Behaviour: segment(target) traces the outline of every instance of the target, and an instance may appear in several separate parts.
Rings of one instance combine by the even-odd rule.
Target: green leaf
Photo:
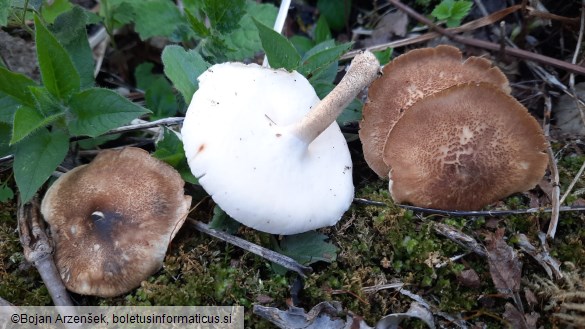
[[[328,237],[315,231],[310,231],[304,233],[293,235],[285,236],[280,240],[280,244],[276,247],[277,251],[294,259],[298,262],[304,265],[309,265],[321,261],[330,263],[336,260],[338,248],[331,243],[325,241]]]
[[[393,52],[393,48],[387,48],[387,49],[379,51],[374,52],[374,54],[380,63],[380,65],[384,65],[390,62],[391,57]]]
[[[192,50],[188,52],[179,46],[174,45],[165,47],[161,56],[164,66],[164,73],[172,82],[177,90],[181,93],[187,104],[189,104],[194,93],[198,88],[198,84],[197,77],[210,67],[210,64],[205,61],[199,54]]]
[[[92,51],[89,44],[86,29],[88,22],[88,16],[86,12],[79,7],[75,6],[70,10],[57,17],[54,24],[51,28],[51,31],[70,56],[77,71],[80,76],[81,86],[82,90],[94,86],[94,63]]]
[[[314,41],[318,44],[327,40],[332,39],[332,35],[329,26],[325,17],[324,16],[320,16],[315,27],[314,34]]]
[[[82,139],[82,140],[77,141],[77,143],[81,149],[88,150],[94,149],[103,144],[117,139],[120,138],[121,134],[111,134],[107,135],[104,135],[93,138]]]
[[[228,59],[234,61],[242,61],[243,59],[253,57],[257,52],[261,51],[262,47],[257,28],[252,18],[257,20],[265,25],[272,25],[277,15],[277,9],[273,4],[265,3],[258,3],[251,0],[246,1],[246,13],[239,22],[239,28],[224,36],[225,42],[231,51],[226,54]]]
[[[177,7],[172,1],[166,0],[153,0],[149,1],[140,1],[133,4],[134,20],[134,25],[135,31],[139,34],[141,39],[144,40],[154,36],[161,36],[170,37],[177,29],[178,25],[182,24],[187,25],[187,22],[184,16],[182,16]]]
[[[234,234],[238,231],[241,226],[241,224],[232,218],[216,204],[213,211],[213,216],[209,224],[209,228],[220,231],[223,231],[229,234]]]
[[[315,45],[314,41],[309,38],[305,36],[299,35],[293,35],[289,40],[293,45],[297,51],[302,57],[309,50],[315,46]]]
[[[442,2],[437,5],[431,13],[432,16],[439,20],[443,20],[447,19],[452,16],[451,15],[451,10],[453,6],[454,0],[443,0]]]
[[[282,35],[269,27],[256,20],[253,20],[257,27],[263,48],[268,58],[268,61],[271,67],[276,68],[284,68],[291,71],[298,67],[301,57],[291,42]]]
[[[15,112],[12,136],[10,143],[12,145],[20,141],[41,128],[45,127],[61,117],[64,116],[64,113],[56,114],[46,117],[43,116],[37,109],[25,106],[22,106]]]
[[[49,177],[66,156],[69,146],[69,140],[67,135],[64,131],[58,130],[54,130],[50,132],[45,129],[42,129],[27,138],[26,142],[19,143],[15,150],[13,167],[15,178],[20,194],[23,203],[29,202],[37,191]]]
[[[53,23],[58,16],[68,11],[73,7],[69,0],[54,0],[51,4],[47,3],[43,5],[41,11],[43,19],[49,24]]]
[[[209,19],[212,27],[222,33],[228,33],[238,28],[240,20],[245,13],[245,0],[203,0],[203,5],[202,9]]]
[[[145,97],[146,105],[153,113],[151,116],[151,120],[155,120],[173,116],[177,113],[178,107],[173,89],[171,85],[163,76],[159,76],[145,92]]]
[[[185,12],[188,22],[189,22],[192,29],[198,37],[203,38],[209,37],[211,34],[210,30],[205,26],[205,24],[187,10],[185,10]]]
[[[59,99],[65,100],[73,93],[80,89],[80,77],[69,55],[63,47],[41,22],[38,16],[35,15],[35,38],[37,50],[37,55],[43,83],[50,93]]]
[[[28,90],[28,86],[32,86],[36,85],[36,82],[22,74],[14,73],[4,68],[0,67],[0,91],[16,100],[22,104],[30,106],[34,106],[34,102]]]
[[[346,43],[341,45],[330,47],[325,47],[324,49],[314,52],[309,51],[305,56],[300,67],[298,68],[298,72],[309,78],[317,73],[317,72],[330,66],[331,64],[336,62],[342,54],[352,47],[352,43]],[[320,48],[320,45],[315,46]]]
[[[359,122],[362,118],[362,110],[363,104],[358,99],[354,99],[342,112],[336,119],[337,123],[342,127],[346,125],[351,122]]]
[[[9,143],[11,136],[11,126],[8,124],[0,122],[0,157],[3,157],[9,155],[13,153],[13,147],[11,147]]]
[[[167,163],[175,168],[180,174],[183,180],[192,184],[198,184],[197,180],[190,171],[184,151],[183,144],[180,138],[175,133],[170,130],[165,128],[163,138],[163,139],[156,143],[156,150],[153,154],[153,156]]]
[[[154,64],[150,62],[145,62],[138,65],[135,69],[134,76],[135,76],[136,84],[137,88],[143,90],[141,91],[146,91],[151,84],[156,80],[156,78],[152,71],[154,67]]]
[[[143,114],[150,113],[150,111],[138,105],[131,102],[122,96],[111,90],[99,88],[92,88],[80,92],[72,96],[69,103],[71,114],[74,116],[68,124],[70,133],[75,136],[86,135],[91,137],[95,137],[127,123]]]
[[[4,184],[0,186],[0,203],[3,203],[13,199],[14,195],[14,193],[12,189],[5,183]]]
[[[63,113],[65,109],[64,109],[63,105],[52,96],[45,87],[35,86],[29,86],[29,90],[32,96],[35,101],[35,108],[45,117],[57,114]]]
[[[8,17],[10,13],[11,10],[12,0],[0,0],[0,27],[6,26],[8,22]]]
[[[0,123],[12,124],[15,112],[20,105],[20,103],[13,98],[1,92],[0,93]]]
[[[460,26],[461,22],[469,13],[472,7],[473,3],[474,2],[462,0],[460,1],[456,1],[453,5],[451,11],[451,17],[447,21],[447,27],[455,27]]]
[[[329,26],[332,30],[337,31],[342,30],[345,26],[350,14],[351,10],[352,0],[317,0],[317,7],[319,11],[327,20]]]

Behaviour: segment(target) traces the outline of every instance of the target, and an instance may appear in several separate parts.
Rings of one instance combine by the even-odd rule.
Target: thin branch
[[[558,168],[550,142],[547,142],[547,153],[549,160],[549,167],[551,171],[552,181],[552,192],[551,199],[552,205],[551,218],[547,234],[547,238],[554,239],[559,219],[560,203],[560,182]],[[544,126],[544,133],[549,141],[550,130],[550,122],[552,105],[550,96],[545,97],[545,112],[543,124]]]
[[[437,233],[444,236],[455,243],[483,257],[487,257],[487,253],[484,246],[479,243],[472,237],[446,224],[437,222],[432,224],[435,231]]]
[[[212,229],[206,224],[188,217],[187,221],[191,226],[200,231],[211,236],[262,257],[272,262],[282,266],[297,273],[303,277],[306,278],[308,274],[312,273],[312,268],[300,264],[291,258],[245,240],[223,232]]]
[[[398,205],[399,207],[417,212],[428,214],[442,215],[454,217],[468,217],[477,216],[496,217],[510,215],[528,214],[545,213],[549,213],[554,210],[551,208],[534,208],[511,210],[497,210],[475,211],[454,211],[434,209],[418,207],[407,205]],[[585,206],[566,206],[558,208],[560,212],[569,212],[573,211],[578,212],[585,212]]]
[[[422,23],[427,25],[441,34],[446,36],[452,40],[464,44],[493,51],[498,51],[502,48],[499,44],[477,39],[463,37],[458,35],[447,29],[442,28],[414,10],[410,7],[402,3],[398,0],[389,0],[389,2],[413,18]],[[504,54],[513,56],[518,58],[536,62],[557,67],[566,71],[582,75],[585,75],[585,67],[570,63],[564,61],[521,49],[506,47],[504,50]]]

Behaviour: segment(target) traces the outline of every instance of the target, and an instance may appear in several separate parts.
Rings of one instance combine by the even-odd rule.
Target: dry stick
[[[191,218],[187,218],[187,222],[196,229],[206,234],[241,248],[264,258],[272,262],[282,266],[299,274],[304,278],[306,278],[308,274],[312,273],[312,268],[300,264],[291,258],[245,240],[223,232],[212,229],[206,224]]]
[[[500,51],[502,47],[498,44],[482,40],[462,37],[454,33],[435,24],[427,18],[406,5],[397,0],[389,0],[389,2],[415,19],[420,22],[427,25],[441,34],[446,36],[454,41],[471,46],[485,49],[493,51]],[[519,58],[557,67],[566,71],[578,74],[585,75],[585,67],[584,67],[546,56],[539,54],[515,48],[504,47],[504,54],[513,56]]]
[[[492,24],[515,12],[522,7],[519,5],[515,5],[504,9],[485,17],[480,18],[457,27],[446,29],[454,33],[460,33],[469,31]],[[388,48],[394,48],[401,47],[434,39],[440,36],[440,34],[436,32],[429,32],[422,35],[394,41],[365,48],[371,52],[384,50]],[[345,53],[340,59],[345,60],[353,58],[361,52],[361,50],[356,50]]]
[[[576,45],[574,54],[572,59],[572,63],[576,64],[579,52],[581,48],[585,27],[585,0],[582,0],[581,17],[581,21],[578,40]],[[571,72],[569,79],[569,88],[575,102],[575,105],[579,111],[582,122],[585,126],[585,112],[584,107],[582,103],[578,101],[578,97],[575,88],[575,75]],[[582,174],[585,168],[585,160],[577,174],[572,181],[563,195],[560,201],[561,205],[563,203],[574,187],[576,183]]]
[[[159,126],[170,126],[179,124],[183,122],[184,117],[171,117],[149,122],[131,125],[124,126],[117,128],[111,130],[101,135],[102,136],[123,133],[147,129]],[[15,155],[8,155],[0,158],[0,164],[12,161]],[[92,138],[88,136],[79,136],[77,137],[70,138],[70,142],[82,140]]]
[[[35,197],[30,203],[22,204],[20,198],[19,201],[17,216],[20,239],[26,260],[34,265],[37,269],[52,299],[55,306],[74,306],[65,287],[54,263],[52,255],[53,247],[51,242],[45,232],[44,222],[40,217],[38,199]]]
[[[560,196],[560,183],[558,169],[552,148],[549,141],[547,144],[547,153],[549,160],[549,165],[552,177],[552,206],[551,219],[547,233],[547,238],[554,239],[558,223],[559,218],[560,204],[559,200]],[[543,129],[548,141],[549,140],[551,112],[552,106],[550,96],[545,96],[545,112],[543,124]]]

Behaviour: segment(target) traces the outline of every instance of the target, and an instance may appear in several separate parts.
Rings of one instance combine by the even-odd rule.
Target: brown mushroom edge
[[[360,130],[359,135],[363,146],[365,159],[372,170],[382,178],[386,179],[389,169],[383,160],[383,148],[389,132],[409,107],[417,101],[434,93],[460,83],[473,82],[488,82],[498,87],[506,93],[510,93],[510,88],[506,76],[487,59],[476,57],[470,57],[464,61],[460,50],[451,46],[441,45],[434,48],[424,48],[412,50],[398,57],[384,67],[382,77],[373,82],[368,91],[368,100],[363,109],[363,119],[360,124]]]
[[[139,286],[142,281],[162,267],[167,247],[185,220],[191,203],[191,196],[184,196],[184,182],[177,171],[165,163],[152,157],[144,150],[130,147],[122,150],[109,150],[101,152],[90,164],[77,167],[60,177],[48,190],[42,202],[41,211],[45,219],[50,225],[55,245],[55,262],[65,285],[69,290],[80,294],[113,297],[127,292]]]
[[[389,134],[384,150],[384,160],[390,168],[390,192],[395,202],[411,204],[422,207],[451,210],[476,210],[514,193],[530,190],[543,178],[548,162],[546,151],[546,140],[538,123],[518,101],[499,89],[487,83],[469,83],[455,86],[434,94],[415,103],[402,117]]]

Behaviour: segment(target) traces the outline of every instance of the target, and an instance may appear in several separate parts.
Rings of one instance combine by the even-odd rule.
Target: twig
[[[389,0],[389,2],[415,19],[420,22],[427,25],[441,34],[446,36],[452,40],[460,43],[493,51],[499,51],[501,48],[499,44],[477,39],[468,38],[460,36],[447,29],[445,29],[435,24],[426,17],[420,14],[408,6],[402,3],[398,0]],[[585,67],[584,67],[546,56],[521,49],[506,47],[504,53],[515,57],[557,67],[566,71],[578,74],[585,75]]]
[[[563,204],[565,200],[568,196],[576,184],[583,173],[583,172],[585,169],[585,160],[578,172],[573,179],[567,188],[567,189],[561,198],[559,202],[561,204]]]
[[[303,277],[306,278],[308,274],[312,273],[312,268],[300,264],[291,258],[245,240],[223,232],[212,229],[206,224],[191,218],[187,218],[187,222],[193,227],[199,231],[248,251],[264,258],[272,262],[282,266],[297,273]]]
[[[354,198],[353,201],[353,203],[362,205],[375,206],[383,207],[387,206],[387,204],[383,202],[375,201],[362,198]]]
[[[51,242],[45,232],[44,222],[40,217],[38,199],[35,197],[30,203],[22,204],[19,198],[19,202],[17,215],[20,240],[26,260],[34,265],[37,269],[52,299],[55,306],[74,306],[70,298],[54,263],[52,255],[53,247]]]
[[[487,257],[487,253],[484,246],[479,243],[472,237],[457,230],[446,224],[437,222],[433,224],[433,228],[437,233],[446,237],[450,240],[463,247],[466,249],[470,250],[479,255],[483,257]]]
[[[560,180],[557,166],[550,142],[547,142],[547,153],[549,160],[549,167],[551,171],[552,181],[552,189],[551,200],[552,204],[551,219],[547,233],[547,238],[554,239],[559,219],[560,203]],[[543,125],[545,135],[549,140],[550,128],[550,122],[552,105],[550,96],[545,96],[545,112]]]
[[[552,212],[553,208],[535,208],[511,210],[497,210],[475,211],[454,211],[434,209],[418,207],[407,205],[398,205],[399,207],[417,212],[429,214],[444,215],[454,217],[462,217],[481,216],[496,217],[500,216],[524,214],[541,213],[547,213]],[[567,212],[572,211],[585,212],[585,206],[566,206],[564,207],[559,207],[559,212]]]

